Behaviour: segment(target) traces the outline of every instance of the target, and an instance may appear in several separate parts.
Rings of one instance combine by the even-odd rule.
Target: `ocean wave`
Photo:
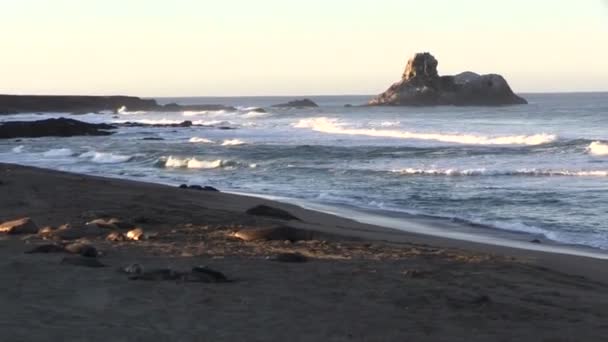
[[[89,151],[79,155],[80,158],[89,158],[91,162],[103,164],[121,163],[129,161],[133,159],[133,156],[123,155],[104,152]]]
[[[221,145],[224,146],[237,146],[245,144],[245,142],[239,139],[227,139],[229,140],[224,140]]]
[[[205,143],[210,144],[215,142],[213,141],[205,138],[197,137],[193,137],[189,139],[189,142],[194,143]]]
[[[57,149],[52,149],[47,151],[41,154],[45,157],[64,157],[71,156],[75,153],[70,149],[68,148],[61,148]]]
[[[454,169],[427,169],[405,168],[404,169],[394,170],[390,172],[406,175],[440,176],[570,176],[593,177],[608,177],[608,170],[580,170],[576,171],[570,170],[555,170],[533,169],[503,170],[487,170],[483,168],[477,169],[466,169],[462,170]]]
[[[240,116],[243,118],[248,119],[253,119],[261,117],[264,117],[269,115],[269,113],[263,112],[251,111]]]
[[[359,128],[347,128],[336,119],[324,117],[302,119],[297,123],[292,126],[296,128],[307,128],[318,132],[334,134],[355,135],[362,135],[366,136],[408,139],[431,140],[443,142],[473,145],[538,145],[552,142],[557,139],[556,135],[543,133],[531,135],[518,135],[493,137],[465,134],[420,133],[415,132],[369,128],[365,129]]]
[[[225,114],[228,112],[224,110],[213,111],[205,110],[201,111],[186,111],[182,112],[182,115],[188,117],[196,116],[201,115],[220,115]]]
[[[11,150],[13,153],[22,153],[24,149],[24,145],[20,145],[15,147]]]
[[[194,157],[190,158],[183,158],[171,156],[167,157],[158,158],[157,165],[161,167],[168,168],[205,169],[215,169],[219,168],[228,169],[232,169],[239,167],[256,168],[258,164],[248,164],[230,160],[217,159],[213,160],[202,160]]]
[[[125,106],[121,106],[117,111],[118,114],[123,115],[136,115],[145,114],[148,112],[146,111],[128,111],[126,107]]]
[[[587,148],[586,150],[589,154],[597,156],[608,156],[608,144],[600,141],[595,141],[591,143],[590,143]]]

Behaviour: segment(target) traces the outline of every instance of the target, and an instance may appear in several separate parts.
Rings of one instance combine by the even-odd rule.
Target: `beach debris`
[[[308,257],[305,256],[299,253],[280,253],[270,258],[270,260],[279,262],[296,263],[303,263],[309,261]]]
[[[38,232],[39,228],[30,217],[25,217],[18,219],[4,222],[0,224],[0,233],[15,234],[35,234]]]
[[[259,205],[254,207],[247,210],[246,213],[250,215],[258,216],[262,216],[276,218],[284,220],[294,220],[301,221],[301,220],[288,212],[282,209],[272,207],[265,205]]]
[[[178,187],[181,189],[188,189],[193,190],[204,191],[219,192],[219,190],[213,187],[209,186],[193,185],[182,184]]]
[[[314,231],[295,228],[287,226],[276,226],[278,227],[245,229],[240,230],[232,234],[233,237],[246,241],[265,240],[273,240],[295,242],[305,240],[312,240],[315,234],[320,234]]]
[[[127,232],[126,237],[128,240],[132,240],[136,241],[143,240],[145,237],[143,229],[139,228],[135,228]]]
[[[85,257],[81,256],[76,256],[78,257],[65,257],[61,260],[61,264],[78,266],[95,268],[106,267],[106,265],[102,263],[96,258]]]

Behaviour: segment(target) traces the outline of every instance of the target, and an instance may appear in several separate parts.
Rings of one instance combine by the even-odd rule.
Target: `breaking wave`
[[[103,164],[121,163],[129,161],[133,159],[133,156],[123,155],[104,152],[89,151],[79,155],[80,158],[89,158],[91,162]]]
[[[204,169],[211,169],[222,168],[231,169],[240,166],[245,166],[251,168],[257,167],[257,164],[245,164],[230,160],[224,160],[220,159],[212,160],[202,160],[195,158],[182,158],[171,156],[167,157],[162,157],[157,161],[157,165],[161,167],[170,168]]]
[[[24,148],[24,145],[21,145],[14,147],[12,150],[13,153],[22,153]]]
[[[236,146],[245,144],[246,143],[239,139],[227,139],[229,140],[224,140],[221,145],[224,146]]]
[[[301,120],[292,126],[299,128],[308,128],[318,132],[334,134],[355,135],[360,135],[376,137],[384,137],[406,139],[410,139],[431,140],[443,142],[473,145],[536,145],[549,143],[555,141],[557,137],[552,134],[517,135],[511,136],[491,137],[466,134],[421,133],[405,131],[368,128],[369,129],[355,128],[346,128],[336,119],[323,117],[311,118]]]
[[[189,139],[189,142],[194,143],[205,143],[210,144],[215,142],[213,141],[205,138],[197,137],[193,137]]]
[[[391,172],[406,175],[441,176],[570,176],[593,177],[608,177],[608,170],[592,170],[588,171],[556,170],[532,169],[504,170],[487,170],[482,168],[478,169],[466,169],[462,170],[454,169],[427,169],[405,168],[406,169],[394,170]]]
[[[586,150],[589,154],[597,156],[608,156],[608,144],[600,141],[595,141],[591,143],[590,143],[587,148]]]
[[[61,148],[57,149],[52,149],[47,151],[41,154],[45,157],[64,157],[71,156],[75,153],[70,149],[68,148]]]

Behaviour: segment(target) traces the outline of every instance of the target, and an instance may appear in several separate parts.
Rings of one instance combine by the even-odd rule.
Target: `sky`
[[[23,94],[121,94],[144,96],[208,96],[373,94],[380,93],[400,78],[408,58],[417,52],[429,51],[439,60],[439,73],[445,75],[470,70],[480,73],[501,73],[518,92],[608,91],[608,0],[424,0],[67,0],[0,0],[0,93]]]

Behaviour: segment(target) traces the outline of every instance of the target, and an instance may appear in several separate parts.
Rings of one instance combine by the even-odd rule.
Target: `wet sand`
[[[23,254],[32,248],[50,242],[37,235],[0,235],[0,309],[0,341],[89,340],[238,341],[603,341],[608,334],[608,278],[605,260],[554,253],[524,250],[415,234],[364,224],[282,203],[246,196],[175,188],[167,186],[79,175],[0,163],[0,221],[29,216],[41,227],[69,224],[77,228],[96,218],[117,218],[134,223],[152,236],[144,241],[107,242],[103,236],[85,239],[104,254],[97,258],[108,267],[92,268],[61,264],[64,254]],[[232,283],[194,283],[175,280],[135,281],[117,270],[137,262],[147,268],[164,267],[185,271],[202,264],[227,275]],[[233,236],[235,231],[284,225],[314,232],[307,240],[243,241]],[[246,214],[247,210],[260,204],[283,209],[300,219],[289,221]],[[308,258],[306,263],[275,262],[276,255],[295,252]]]

